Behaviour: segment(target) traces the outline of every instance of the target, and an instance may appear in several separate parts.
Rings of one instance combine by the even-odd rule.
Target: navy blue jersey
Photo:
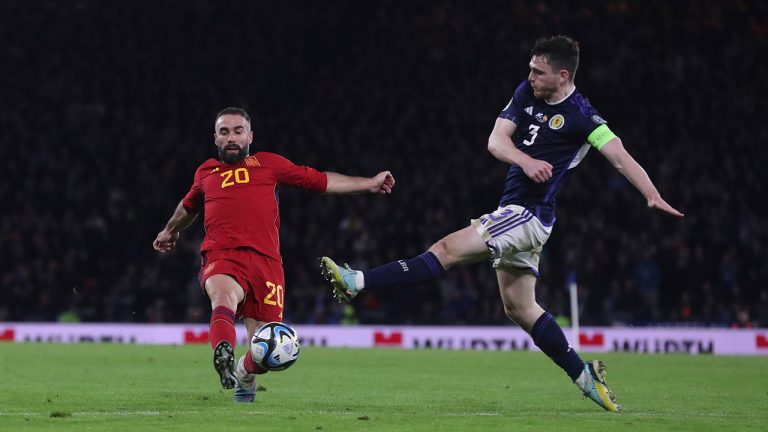
[[[556,104],[550,104],[534,97],[532,88],[526,79],[518,86],[511,101],[498,116],[513,121],[517,126],[512,138],[515,147],[533,158],[549,162],[553,167],[553,175],[548,181],[538,184],[527,177],[521,167],[512,164],[507,176],[500,206],[515,204],[525,207],[535,215],[546,225],[552,225],[555,220],[555,199],[567,178],[569,170],[577,166],[586,154],[590,147],[587,139],[597,128],[606,123],[579,92],[575,90],[562,101]]]

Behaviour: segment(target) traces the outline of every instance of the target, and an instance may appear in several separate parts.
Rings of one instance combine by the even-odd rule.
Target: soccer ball
[[[296,331],[291,327],[286,324],[278,322],[270,322],[259,328],[255,333],[251,341],[250,349],[254,362],[269,371],[281,371],[286,369],[295,363],[299,355],[300,349],[300,345]]]

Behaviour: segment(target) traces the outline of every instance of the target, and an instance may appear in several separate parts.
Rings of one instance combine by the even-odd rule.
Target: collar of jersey
[[[546,100],[544,101],[549,105],[556,105],[562,102],[572,95],[575,91],[576,89],[575,84],[574,86],[570,92],[564,97],[560,100],[555,102],[550,102]]]

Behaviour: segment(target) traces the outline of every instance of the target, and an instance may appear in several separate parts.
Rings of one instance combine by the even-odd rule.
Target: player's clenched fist
[[[376,187],[372,188],[371,192],[375,193],[384,194],[390,194],[395,184],[395,180],[392,174],[388,171],[385,171],[378,174],[373,178],[376,184]]]
[[[553,166],[549,162],[531,158],[525,165],[521,166],[528,177],[536,183],[541,183],[545,182],[551,178]]]
[[[177,239],[179,238],[179,232],[171,233],[163,229],[157,236],[153,243],[154,249],[162,253],[166,253],[175,247]]]

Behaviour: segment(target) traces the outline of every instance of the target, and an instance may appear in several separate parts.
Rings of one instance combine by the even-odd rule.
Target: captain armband
[[[614,138],[616,138],[616,136],[610,129],[606,124],[602,124],[590,133],[587,138],[587,142],[593,147],[598,150],[599,150],[608,142]]]

